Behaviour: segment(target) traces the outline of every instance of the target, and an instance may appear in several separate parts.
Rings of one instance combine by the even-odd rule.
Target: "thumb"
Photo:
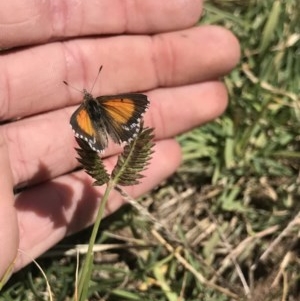
[[[13,182],[12,170],[11,172],[8,150],[5,140],[0,130],[0,288],[5,282],[9,276],[9,272],[13,272],[13,263],[17,255],[18,246],[19,242],[19,234],[16,210],[15,210],[14,205]]]

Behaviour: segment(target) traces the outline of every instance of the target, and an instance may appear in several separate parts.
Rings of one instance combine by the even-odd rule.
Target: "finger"
[[[149,92],[149,97],[151,100],[151,106],[149,112],[146,113],[145,118],[145,124],[155,129],[155,139],[166,139],[182,133],[213,120],[221,115],[226,108],[228,101],[228,97],[226,88],[223,83],[216,81],[205,82],[205,83],[173,88],[165,88],[159,89]]]
[[[89,35],[132,33],[151,33],[159,31],[167,31],[185,28],[195,24],[201,15],[202,7],[202,1],[198,0],[178,1],[169,0],[161,1],[144,0],[140,1],[124,0],[120,1],[116,0],[78,1],[74,6],[74,1],[26,1],[26,5],[22,0],[12,0],[8,2],[0,1],[0,15],[1,23],[0,27],[1,37],[0,48],[4,48],[42,43],[59,38]]]
[[[92,179],[82,171],[69,175],[63,176],[35,187],[23,192],[17,197],[16,206],[20,223],[22,226],[20,249],[29,256],[20,255],[19,259],[16,264],[16,270],[25,265],[30,261],[29,257],[36,257],[41,254],[63,238],[66,234],[70,234],[90,225],[94,220],[104,188],[92,186]],[[181,159],[181,154],[178,144],[173,140],[168,140],[157,143],[149,169],[144,172],[145,177],[141,184],[127,188],[126,190],[129,195],[135,198],[149,190],[160,183],[177,169]],[[113,212],[125,202],[116,191],[110,195],[110,200],[107,205],[106,210],[106,214]],[[116,161],[116,158],[111,158],[108,164]]]
[[[0,134],[0,162],[1,170],[2,174],[0,178],[1,195],[0,200],[0,243],[0,283],[3,276],[7,271],[16,258],[19,239],[18,225],[16,211],[14,207],[13,182],[12,171],[11,173],[8,151],[5,141]]]
[[[76,154],[73,148],[76,146],[74,135],[69,125],[69,120],[74,108],[71,107],[11,123],[3,126],[1,128],[8,142],[10,157],[14,178],[14,183],[24,186],[41,182],[68,172],[77,166]],[[145,114],[146,126],[155,127],[155,139],[165,139],[188,130],[194,127],[207,122],[219,116],[225,109],[227,102],[227,95],[226,90],[223,84],[219,82],[209,82],[200,84],[173,88],[158,89],[148,93],[149,98],[151,102],[149,111]],[[116,153],[120,148],[111,147],[105,151],[104,155],[108,156]]]
[[[93,93],[98,95],[150,90],[159,87],[184,85],[217,78],[225,74],[233,68],[239,59],[239,47],[236,38],[228,31],[218,27],[206,26],[182,31],[157,35],[151,38],[143,36],[128,36],[98,39],[73,40],[65,43],[56,43],[37,47],[0,57],[0,84],[1,91],[0,98],[0,120],[22,117],[67,106],[82,101],[82,94],[63,85],[63,80],[80,89],[84,87],[89,90],[93,83],[100,64],[104,65],[100,81],[95,86]],[[45,58],[49,59],[45,66]]]

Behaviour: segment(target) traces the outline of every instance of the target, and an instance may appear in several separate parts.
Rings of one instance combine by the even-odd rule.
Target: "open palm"
[[[0,53],[0,117],[2,122],[0,126],[0,166],[1,170],[0,185],[1,189],[0,208],[0,277],[15,259],[20,248],[32,257],[38,256],[68,234],[73,233],[92,224],[101,194],[99,187],[91,187],[92,179],[81,170],[74,171],[77,165],[74,148],[76,144],[69,122],[70,117],[82,99],[82,94],[62,84],[64,80],[76,88],[90,90],[100,65],[105,67],[93,90],[94,96],[141,91],[147,94],[150,101],[150,107],[145,116],[145,124],[155,128],[156,147],[153,158],[142,184],[128,188],[129,195],[136,197],[151,189],[175,171],[181,160],[180,149],[173,136],[214,119],[225,110],[227,102],[227,94],[224,86],[218,79],[232,69],[239,59],[239,45],[234,36],[223,28],[212,26],[191,27],[199,20],[202,10],[202,1],[154,1],[150,0],[136,1],[111,1],[101,0],[73,2],[69,0],[28,2],[14,0],[0,3],[0,48],[11,49]],[[116,146],[110,146],[103,155],[108,168],[113,165],[120,148]],[[124,203],[117,193],[112,195],[106,210],[108,215]],[[20,253],[15,262],[16,271],[31,261]],[[13,195],[13,188],[26,187],[17,194]]]

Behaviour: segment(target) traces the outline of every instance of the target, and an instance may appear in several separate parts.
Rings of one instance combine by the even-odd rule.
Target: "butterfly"
[[[149,103],[147,96],[140,93],[132,93],[113,95],[107,95],[95,97],[84,88],[83,93],[84,96],[82,104],[75,110],[70,119],[70,123],[74,132],[76,137],[80,138],[88,142],[91,149],[97,152],[103,152],[108,144],[108,136],[117,144],[128,143],[136,136],[140,126],[141,119],[148,107]],[[99,72],[99,74],[102,68],[101,65]]]

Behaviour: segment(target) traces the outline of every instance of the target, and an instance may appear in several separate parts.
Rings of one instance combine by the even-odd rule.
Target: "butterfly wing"
[[[84,103],[71,115],[70,123],[74,132],[76,137],[83,139],[88,142],[91,148],[95,151],[103,151],[108,143],[107,135],[105,131],[97,126],[97,124],[90,118],[90,114],[87,110]]]
[[[120,144],[123,142],[129,142],[136,134],[140,125],[140,119],[148,107],[149,102],[146,95],[137,93],[133,93],[107,96],[101,96],[94,99],[91,94],[84,92],[84,101],[71,117],[70,122],[76,136],[87,141],[92,149],[96,151],[102,151],[108,146],[108,135],[110,135],[113,141]]]
[[[120,144],[123,142],[129,142],[136,134],[139,128],[141,116],[142,117],[148,107],[149,102],[146,95],[138,93],[130,93],[128,94],[124,94],[108,96],[101,96],[97,98],[97,102],[98,101],[102,109],[102,120],[105,126],[107,133],[112,137],[113,141]]]

